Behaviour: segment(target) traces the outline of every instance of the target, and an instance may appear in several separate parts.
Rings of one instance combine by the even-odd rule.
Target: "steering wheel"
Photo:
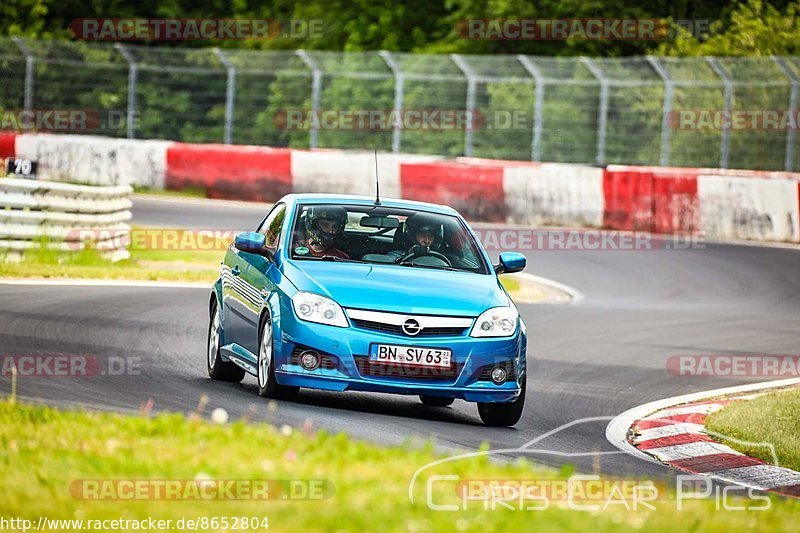
[[[398,260],[398,262],[402,263],[421,256],[429,256],[434,257],[444,262],[450,268],[452,264],[448,257],[443,254],[428,247],[418,246],[414,246],[409,252]]]

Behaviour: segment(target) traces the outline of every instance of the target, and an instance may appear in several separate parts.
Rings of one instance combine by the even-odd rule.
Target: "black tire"
[[[478,403],[478,411],[481,419],[485,425],[497,427],[507,427],[515,425],[520,419],[524,408],[526,389],[526,379],[524,376],[521,385],[521,393],[515,401],[508,403]]]
[[[261,329],[259,335],[259,345],[257,366],[257,376],[258,392],[259,396],[277,399],[285,399],[289,400],[294,399],[298,396],[299,391],[299,387],[295,387],[280,385],[276,380],[274,373],[274,354],[272,337],[273,333],[271,321],[268,315],[262,322]],[[268,356],[269,360],[263,360]]]
[[[454,398],[450,398],[430,396],[425,396],[421,395],[419,397],[422,403],[427,406],[438,407],[446,407],[451,405],[455,400]]]
[[[245,371],[231,362],[223,361],[219,352],[222,326],[218,305],[215,300],[212,307],[207,338],[207,358],[206,356],[208,374],[211,378],[217,380],[237,383],[242,381],[245,375]],[[216,336],[212,345],[212,334]]]

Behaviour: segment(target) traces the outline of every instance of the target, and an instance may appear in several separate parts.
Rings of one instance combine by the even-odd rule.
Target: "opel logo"
[[[422,329],[418,321],[412,318],[408,318],[403,324],[402,329],[406,335],[413,336],[418,334]]]

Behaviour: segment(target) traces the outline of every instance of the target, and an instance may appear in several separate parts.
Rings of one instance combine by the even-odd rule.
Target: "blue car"
[[[254,232],[239,233],[226,252],[219,277],[210,296],[207,365],[210,378],[239,383],[248,372],[256,377],[260,396],[290,399],[302,388],[418,395],[424,405],[446,407],[458,399],[477,403],[480,417],[487,426],[516,425],[523,411],[526,385],[526,328],[512,300],[498,280],[498,274],[522,271],[527,263],[522,253],[504,252],[495,266],[467,223],[453,208],[425,203],[339,195],[291,194],[278,201]]]

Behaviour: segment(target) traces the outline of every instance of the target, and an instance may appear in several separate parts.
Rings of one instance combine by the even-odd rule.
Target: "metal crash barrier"
[[[0,252],[20,252],[44,246],[51,249],[73,251],[94,248],[109,256],[113,261],[129,257],[127,246],[130,237],[131,199],[132,188],[128,185],[116,186],[92,186],[6,177],[0,179]]]

